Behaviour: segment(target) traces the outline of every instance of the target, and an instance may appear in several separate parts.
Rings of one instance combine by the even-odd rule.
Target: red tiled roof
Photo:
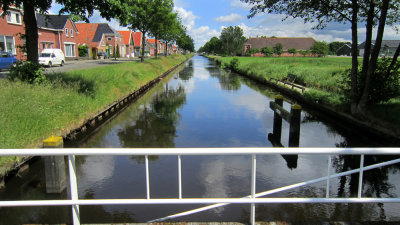
[[[153,44],[155,43],[155,39],[147,39],[148,43]],[[158,44],[162,44],[161,43],[158,39],[157,42]]]
[[[96,32],[98,24],[94,23],[75,23],[75,25],[79,32],[79,35],[77,35],[78,44],[85,44],[92,47],[96,47],[97,45],[97,43],[92,42],[94,36]]]
[[[126,45],[129,45],[130,43],[130,41],[132,33],[131,31],[117,31],[123,36],[123,40]]]
[[[137,47],[141,47],[142,35],[142,33],[140,32],[133,32],[134,42],[134,46]]]

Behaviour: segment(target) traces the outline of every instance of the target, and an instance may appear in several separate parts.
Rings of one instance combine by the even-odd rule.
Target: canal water
[[[217,67],[214,62],[200,56],[195,56],[176,72],[167,77],[117,116],[83,141],[68,144],[74,147],[142,148],[155,147],[181,148],[186,147],[275,147],[277,141],[271,141],[275,113],[270,109],[269,104],[277,93],[248,79]],[[144,158],[131,156],[92,156],[77,158],[79,198],[86,199],[146,198],[146,191]],[[182,156],[183,198],[217,197],[243,197],[250,194],[251,158],[247,156]],[[256,221],[287,221],[300,224],[327,221],[400,221],[399,204],[258,204],[256,208]],[[257,157],[257,180],[256,191],[260,192],[308,180],[327,176],[328,156],[291,156],[269,155]],[[384,143],[334,122],[330,122],[306,109],[302,111],[299,142],[299,147],[348,147],[385,146]],[[200,207],[201,205],[142,205],[138,206],[81,206],[81,223],[103,223],[144,222]],[[27,172],[8,180],[5,189],[0,190],[0,199],[69,199],[69,190],[60,195],[45,195],[43,160],[37,160]],[[150,156],[150,176],[151,198],[178,198],[178,175],[177,156]],[[45,223],[71,223],[71,207],[18,207],[14,208],[0,208],[0,224]],[[364,172],[363,196],[400,197],[400,182],[399,165]],[[249,222],[250,205],[229,205],[223,207],[179,218],[171,221],[224,221]],[[357,195],[358,175],[353,175],[331,180],[331,197],[353,197]],[[311,185],[275,194],[269,197],[325,197],[326,182]],[[333,156],[331,173],[349,170],[359,165],[359,156]],[[280,145],[288,146],[290,125],[284,121],[282,127]],[[391,157],[366,157],[366,164],[371,164]],[[290,103],[284,102],[284,108],[290,111]]]

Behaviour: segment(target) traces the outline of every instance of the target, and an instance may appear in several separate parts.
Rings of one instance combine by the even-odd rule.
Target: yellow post
[[[45,162],[45,166],[46,188],[46,193],[61,193],[66,187],[66,174],[64,156],[47,156],[44,158]],[[63,138],[56,136],[52,135],[52,136],[48,138],[43,141],[43,148],[63,148]]]

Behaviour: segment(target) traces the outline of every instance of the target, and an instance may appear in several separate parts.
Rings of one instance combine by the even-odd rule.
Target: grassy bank
[[[238,63],[236,69],[239,72],[260,80],[269,80],[270,78],[281,79],[285,77],[289,74],[293,74],[297,75],[297,82],[307,87],[303,97],[313,101],[323,103],[342,109],[347,109],[349,104],[344,97],[343,89],[344,71],[351,68],[351,58],[343,57],[327,57],[323,58],[307,57],[238,57]],[[400,113],[400,98],[393,99],[385,103],[374,105],[370,110],[374,118],[380,120],[381,124],[387,127],[400,129],[400,119],[398,116]],[[212,57],[224,66],[229,66],[234,57]]]
[[[20,148],[41,146],[41,141],[53,133],[57,135],[64,135],[71,129],[79,125],[86,119],[90,117],[114,101],[137,89],[174,66],[185,60],[190,56],[174,56],[147,60],[143,63],[137,62],[132,62],[84,70],[71,71],[67,73],[51,75],[47,84],[37,86],[19,82],[11,82],[5,79],[0,79],[0,148]]]

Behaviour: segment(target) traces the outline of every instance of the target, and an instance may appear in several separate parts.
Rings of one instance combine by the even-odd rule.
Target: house
[[[142,33],[140,32],[133,32],[134,44],[134,48],[135,56],[140,56],[142,47]]]
[[[151,56],[155,56],[156,43],[155,39],[147,39],[148,45],[150,47],[148,47],[150,55]],[[158,39],[157,41],[157,54],[160,55],[164,54],[165,49],[163,49],[163,45]]]
[[[89,51],[90,57],[94,58],[100,53],[107,53],[110,57],[114,57],[114,49],[118,48],[119,53],[126,52],[126,47],[123,40],[123,36],[114,29],[105,23],[77,23],[75,24],[80,34],[78,40],[78,45],[88,45],[91,50]]]
[[[38,29],[38,35],[39,53],[44,49],[53,48],[60,49],[63,51],[66,58],[75,58],[79,57],[78,51],[77,38],[79,34],[78,30],[73,22],[70,20],[68,15],[50,15],[36,14],[37,23]]]
[[[316,41],[312,38],[306,37],[281,37],[283,38],[273,37],[268,38],[266,37],[258,37],[254,38],[250,38],[244,43],[243,48],[242,54],[245,55],[247,50],[251,48],[256,48],[260,50],[265,47],[267,47],[267,46],[272,48],[278,44],[278,43],[282,44],[283,48],[283,54],[280,56],[293,56],[293,54],[289,53],[288,54],[288,49],[293,48],[294,48],[298,51],[303,50],[308,50],[315,42]],[[263,56],[262,52],[254,55],[252,56]],[[297,52],[296,56],[300,56],[299,52],[298,54]]]
[[[351,45],[349,44],[345,44],[337,50],[336,53],[339,56],[351,56],[352,54],[351,49]]]
[[[24,38],[22,38],[20,34],[25,34],[25,26],[23,22],[23,15],[21,11],[17,8],[11,7],[6,13],[6,17],[0,17],[0,51],[5,51],[10,52],[19,60],[26,60],[26,53],[22,50],[22,46],[24,46],[25,42]],[[2,16],[4,12],[0,10],[0,14],[1,12]]]
[[[131,31],[118,31],[122,36],[125,46],[125,51],[121,51],[121,57],[134,57],[134,39],[133,32]]]
[[[382,56],[393,56],[398,46],[399,46],[400,40],[382,40],[381,48],[380,51],[379,55]],[[358,46],[359,51],[359,55],[362,56],[364,55],[365,47],[365,41]],[[373,48],[376,41],[374,40],[372,40],[372,48]]]

